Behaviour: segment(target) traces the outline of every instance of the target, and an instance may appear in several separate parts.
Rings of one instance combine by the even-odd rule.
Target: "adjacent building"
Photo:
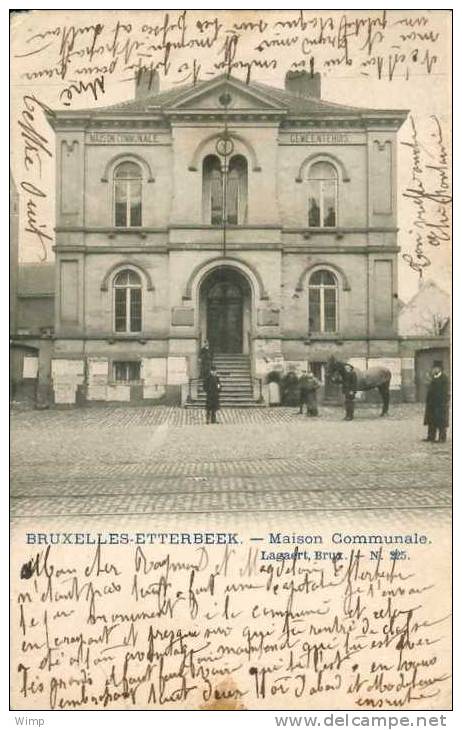
[[[260,380],[264,399],[268,371],[304,368],[308,362],[322,379],[325,363],[331,354],[362,367],[379,361],[391,367],[395,392],[409,376],[409,357],[402,359],[398,330],[397,229],[397,132],[408,114],[405,110],[356,108],[322,100],[319,74],[288,73],[284,90],[255,82],[247,84],[224,75],[193,86],[160,91],[156,75],[140,74],[134,99],[108,107],[88,110],[61,109],[48,119],[56,134],[56,292],[51,384],[54,403],[111,401],[182,402],[194,397],[200,346],[207,338],[218,361],[231,369],[234,362],[247,369],[256,399]]]
[[[441,364],[447,374],[450,374],[450,334],[451,300],[449,293],[443,289],[430,279],[425,281],[421,279],[418,291],[408,302],[400,307],[398,318],[398,327],[400,338],[400,348],[403,364],[409,363],[405,371],[408,376],[402,382],[402,394],[406,399],[423,401],[425,398],[431,369],[435,363]]]

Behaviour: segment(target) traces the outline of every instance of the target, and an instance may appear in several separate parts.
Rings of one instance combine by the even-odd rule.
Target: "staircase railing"
[[[197,382],[197,385],[202,382],[202,378],[190,378],[188,381],[188,394],[186,400],[187,403],[192,403],[193,399],[193,384]],[[196,390],[196,394],[197,396],[197,392]]]
[[[253,350],[253,346],[252,335],[250,330],[247,331],[248,352],[251,372],[251,376],[254,377],[254,371]]]
[[[259,395],[257,399],[257,403],[262,403],[264,402],[263,393],[263,383],[262,378],[258,378],[251,375],[251,379],[253,383],[257,383],[258,385],[259,391]]]

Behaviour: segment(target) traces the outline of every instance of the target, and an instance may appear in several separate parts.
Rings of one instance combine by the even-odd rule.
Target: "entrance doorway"
[[[202,285],[203,301],[205,305],[205,313],[206,337],[214,354],[234,354],[243,353],[247,350],[245,340],[250,318],[250,287],[245,278],[237,271],[229,267],[221,267],[211,272]]]

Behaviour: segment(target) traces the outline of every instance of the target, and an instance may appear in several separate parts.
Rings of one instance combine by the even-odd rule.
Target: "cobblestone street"
[[[12,421],[12,516],[15,522],[45,519],[47,525],[55,521],[62,527],[75,519],[85,518],[86,525],[110,518],[119,525],[155,517],[175,525],[181,515],[182,525],[190,519],[214,519],[215,524],[225,525],[234,512],[233,521],[258,519],[260,525],[285,512],[284,520],[309,515],[348,520],[362,512],[402,520],[413,514],[413,524],[447,517],[450,501],[450,444],[424,444],[421,407],[416,405],[394,406],[388,419],[379,418],[377,407],[359,406],[356,421],[345,423],[340,408],[323,408],[321,418],[309,419],[288,408],[221,411],[219,425],[205,425],[203,412],[165,407],[148,408],[110,407],[87,409],[13,412]]]

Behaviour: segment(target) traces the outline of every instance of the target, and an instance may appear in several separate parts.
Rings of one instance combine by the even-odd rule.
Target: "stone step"
[[[254,399],[248,398],[250,399],[234,399],[230,400],[220,399],[220,408],[228,408],[233,407],[237,408],[244,407],[258,407],[266,405],[263,403],[259,403]],[[190,403],[186,403],[184,407],[189,407],[206,408],[206,403],[205,399],[193,399]]]
[[[222,365],[224,366],[216,366],[216,370],[220,373],[227,372],[250,372],[250,366],[246,365],[232,365],[226,366]]]
[[[221,380],[221,385],[222,389],[228,389],[230,388],[236,390],[243,388],[253,388],[253,383],[248,379],[244,381],[231,381],[233,380],[225,381]],[[201,385],[197,388],[205,392],[206,389]]]
[[[254,391],[251,387],[246,389],[238,389],[220,390],[220,398],[254,398]],[[205,391],[200,390],[195,397],[200,398],[205,398],[206,396]]]
[[[224,403],[220,406],[224,409],[229,410],[235,408],[266,408],[266,405],[263,403],[258,403],[255,401],[247,403],[234,403],[229,405]],[[185,404],[185,408],[197,408],[205,411],[205,403],[204,405],[195,401],[194,402]],[[220,419],[220,411],[218,411],[218,419]]]
[[[254,394],[254,387],[251,375],[250,359],[248,355],[236,354],[223,354],[214,356],[213,361],[221,381],[220,402],[220,407],[227,408],[238,408],[261,407],[266,404],[257,403]],[[196,397],[185,406],[189,408],[198,408],[205,409],[206,401],[206,395],[201,382],[199,383]]]
[[[228,375],[223,376],[222,374],[218,373],[221,383],[239,384],[244,383],[250,383],[252,380],[251,376],[248,373],[239,375],[232,376]],[[199,381],[199,383],[202,388],[202,381]]]

